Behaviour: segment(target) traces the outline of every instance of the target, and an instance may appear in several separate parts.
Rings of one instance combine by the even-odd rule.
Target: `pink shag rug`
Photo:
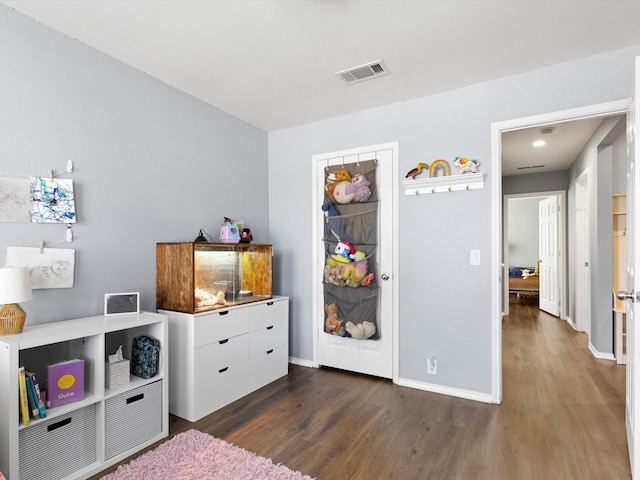
[[[314,480],[310,477],[283,466],[273,464],[270,459],[258,456],[241,448],[207,434],[192,429],[179,434],[152,450],[145,453],[127,464],[119,466],[117,470],[101,478],[100,480],[140,480],[144,479],[165,480],[206,480]]]

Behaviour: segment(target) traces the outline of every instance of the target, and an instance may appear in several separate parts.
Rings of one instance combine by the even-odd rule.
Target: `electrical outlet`
[[[437,373],[437,359],[435,354],[431,354],[428,359],[427,372],[429,374],[436,375]]]

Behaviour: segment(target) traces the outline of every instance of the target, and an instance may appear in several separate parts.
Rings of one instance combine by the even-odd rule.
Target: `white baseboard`
[[[588,347],[591,352],[595,358],[606,360],[610,360],[615,361],[616,359],[613,353],[604,353],[597,351],[590,341]]]
[[[407,379],[399,378],[396,383],[401,386],[430,392],[487,403],[494,403],[491,394],[487,394],[466,390],[448,387],[444,387],[439,385],[421,382]],[[289,363],[292,364],[310,368],[317,368],[311,360],[289,357]]]
[[[485,403],[494,403],[491,394],[486,394],[478,392],[448,387],[406,379],[399,378],[397,383],[398,385],[430,392],[435,393],[482,402]]]
[[[311,360],[297,358],[295,357],[289,357],[289,363],[291,364],[312,368],[316,368],[316,367]]]
[[[576,331],[577,331],[577,329],[576,325],[571,318],[572,317],[567,316],[566,319],[566,320],[572,328]]]

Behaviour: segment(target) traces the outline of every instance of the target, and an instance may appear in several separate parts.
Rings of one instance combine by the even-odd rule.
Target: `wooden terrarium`
[[[177,311],[187,313],[198,313],[230,306],[254,302],[272,298],[272,246],[268,245],[237,243],[239,244],[227,244],[196,242],[180,242],[178,243],[157,243],[156,248],[156,305],[158,309]]]

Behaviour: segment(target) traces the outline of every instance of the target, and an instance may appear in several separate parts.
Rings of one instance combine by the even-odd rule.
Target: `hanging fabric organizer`
[[[377,271],[376,254],[378,234],[378,199],[376,185],[376,160],[368,160],[344,165],[336,165],[325,168],[325,196],[322,208],[325,214],[323,238],[326,256],[323,281],[325,318],[324,331],[328,334],[354,338],[375,340],[380,338],[377,322],[378,296],[378,287],[375,280]]]

